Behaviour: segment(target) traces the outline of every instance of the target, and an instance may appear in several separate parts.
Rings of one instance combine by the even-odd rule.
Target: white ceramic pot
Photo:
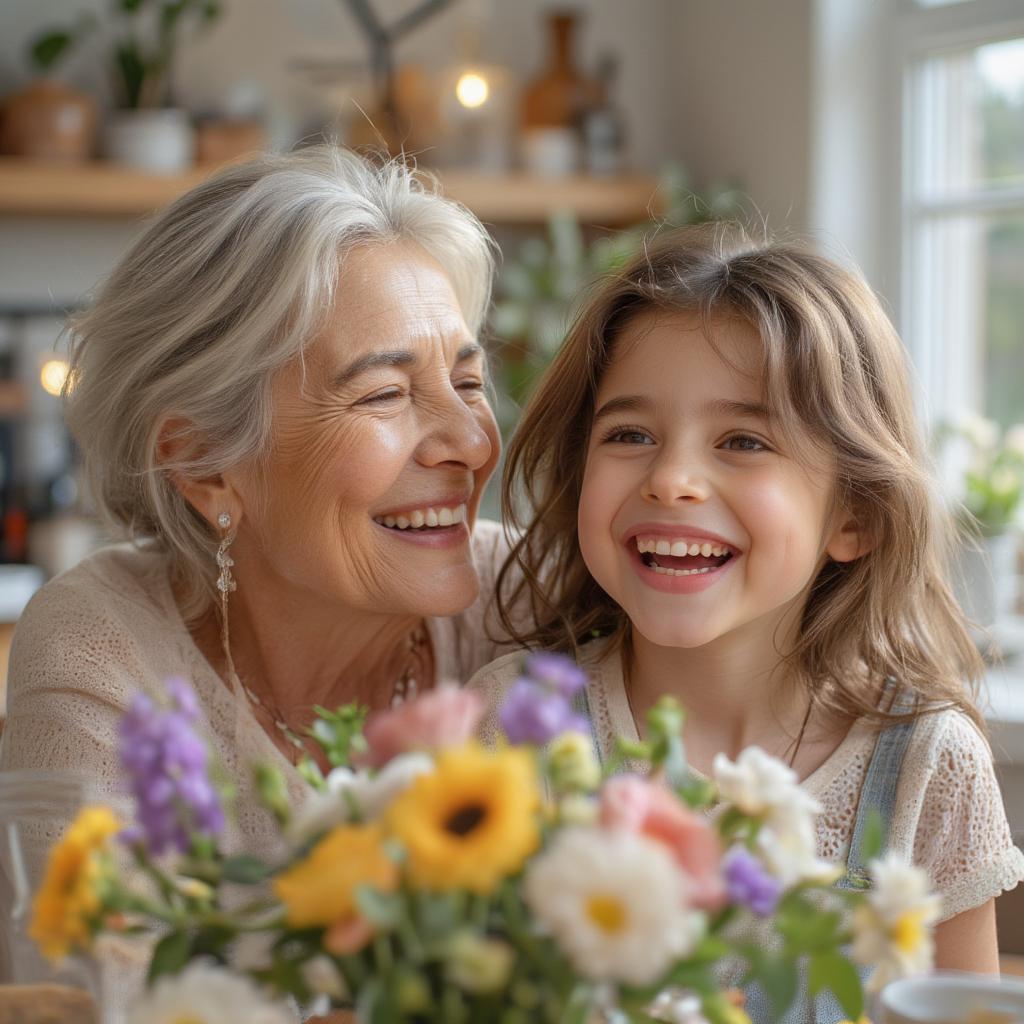
[[[875,1016],[883,1024],[959,1024],[1018,1021],[1024,1018],[1024,982],[1012,979],[956,972],[939,971],[928,975],[902,979],[886,986],[879,998],[881,1013]]]
[[[1014,614],[1018,593],[1017,563],[1020,539],[1016,530],[981,539],[977,546],[964,546],[959,553],[957,569],[954,579],[958,598],[968,618],[979,626],[987,629],[1000,620]]]
[[[147,110],[121,110],[112,112],[106,127],[106,153],[112,161],[146,171],[169,174],[180,172],[192,166],[194,153],[194,133],[189,115],[181,109],[167,108]]]

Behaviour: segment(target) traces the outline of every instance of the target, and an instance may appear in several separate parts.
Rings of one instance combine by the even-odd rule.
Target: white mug
[[[879,998],[881,1024],[1017,1024],[1024,1021],[1024,981],[991,975],[938,971],[931,974],[902,979],[886,986]]]

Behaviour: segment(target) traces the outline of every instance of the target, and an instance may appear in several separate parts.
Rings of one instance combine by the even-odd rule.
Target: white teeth
[[[374,517],[375,521],[381,525],[402,530],[411,528],[416,529],[427,527],[446,527],[465,522],[467,517],[467,510],[464,503],[454,507],[428,508],[413,511],[406,514],[394,516],[389,515]]]
[[[705,541],[697,542],[691,542],[684,539],[671,540],[663,538],[636,536],[635,541],[638,552],[642,554],[648,553],[680,557],[701,555],[705,557],[721,557],[732,553],[728,546]]]
[[[685,570],[680,570],[663,567],[656,565],[650,567],[657,573],[665,575],[676,576],[686,576],[698,574],[705,574],[711,571],[713,567],[706,567],[698,569]]]

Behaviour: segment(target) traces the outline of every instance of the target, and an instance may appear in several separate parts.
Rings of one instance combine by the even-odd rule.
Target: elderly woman
[[[200,185],[161,214],[126,255],[89,309],[73,326],[67,411],[100,511],[135,542],[106,548],[44,587],[23,615],[14,640],[0,769],[55,768],[80,772],[108,796],[116,792],[118,720],[136,691],[160,695],[169,676],[191,681],[208,720],[213,748],[239,791],[226,846],[265,847],[273,830],[248,781],[250,764],[270,761],[283,769],[294,800],[302,799],[303,782],[294,764],[307,749],[303,736],[317,705],[386,707],[445,680],[464,680],[496,654],[486,611],[505,548],[495,523],[476,522],[480,497],[499,455],[499,438],[487,396],[486,358],[477,337],[489,298],[492,246],[481,224],[463,208],[438,196],[400,164],[375,165],[338,148],[324,147],[236,166]],[[47,846],[67,820],[38,821],[26,837],[30,871],[39,873]]]

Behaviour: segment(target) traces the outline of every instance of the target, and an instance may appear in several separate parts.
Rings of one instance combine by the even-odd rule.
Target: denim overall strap
[[[882,851],[888,848],[889,830],[895,807],[899,777],[904,757],[913,731],[914,720],[890,725],[880,732],[863,784],[847,859],[846,873],[836,884],[837,888],[864,890],[871,887],[863,847],[872,818],[877,816],[882,828]],[[914,701],[901,697],[895,700],[892,707],[893,713],[905,713],[913,710]]]
[[[573,710],[584,718],[587,723],[593,751],[599,765],[604,765],[604,760],[595,730],[595,726],[590,709],[587,687],[583,686],[574,694],[571,702]]]
[[[863,847],[870,821],[877,812],[882,827],[883,851],[887,848],[890,825],[893,815],[902,763],[912,734],[914,721],[896,723],[886,727],[878,735],[861,790],[844,876],[835,883],[836,888],[866,890],[870,884]],[[778,1024],[835,1024],[847,1018],[832,993],[824,993],[811,1001],[806,994],[806,972],[801,969],[799,990],[803,993]],[[755,1024],[768,1024],[779,1020],[772,1015],[771,1005],[760,986],[754,985],[746,989],[746,1011]],[[894,714],[914,709],[914,701],[898,696],[891,707]],[[868,968],[858,968],[862,982],[866,981],[869,972]]]

